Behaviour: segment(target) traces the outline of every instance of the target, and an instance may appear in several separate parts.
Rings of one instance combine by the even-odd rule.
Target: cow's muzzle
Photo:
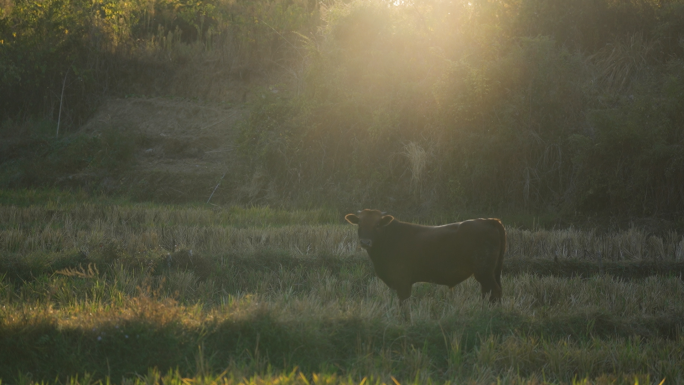
[[[368,249],[372,247],[372,243],[373,243],[371,239],[366,239],[362,238],[358,241],[360,242],[360,246],[365,249]]]

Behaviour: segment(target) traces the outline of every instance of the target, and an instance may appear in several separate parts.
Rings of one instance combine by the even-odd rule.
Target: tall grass
[[[477,282],[469,279],[453,289],[427,284],[415,284],[410,306],[411,321],[401,319],[395,293],[377,278],[367,257],[357,249],[353,228],[336,222],[336,213],[321,211],[280,211],[262,208],[216,210],[189,206],[164,206],[62,199],[50,202],[0,206],[0,252],[3,256],[0,305],[0,378],[12,384],[59,380],[91,383],[108,378],[113,382],[132,383],[211,379],[216,382],[293,383],[383,383],[469,382],[482,383],[568,383],[584,379],[593,383],[649,381],[683,383],[684,286],[679,276],[663,275],[634,280],[600,274],[567,278],[527,273],[503,274],[504,297],[499,307],[482,302]],[[509,228],[510,249],[507,262],[576,258],[572,253],[561,254],[572,245],[604,245],[607,241],[626,252],[651,249],[624,241],[639,233],[638,229],[598,237],[595,232],[524,230]],[[628,258],[651,258],[642,252]]]
[[[325,209],[288,211],[261,207],[244,208],[233,206],[224,209],[201,206],[172,206],[141,204],[74,200],[71,196],[52,195],[51,200],[41,204],[29,198],[33,193],[27,190],[26,194],[4,192],[23,205],[0,205],[0,250],[6,253],[26,254],[52,252],[82,252],[86,254],[103,244],[114,242],[129,254],[154,251],[161,248],[170,251],[184,248],[211,255],[225,253],[240,254],[268,248],[303,256],[320,255],[350,256],[358,253],[354,228],[342,222],[343,213]],[[526,230],[508,226],[508,258],[576,259],[615,261],[684,261],[684,236],[675,231],[657,235],[636,227],[608,232],[596,229],[582,230],[575,228],[551,230],[542,229]]]

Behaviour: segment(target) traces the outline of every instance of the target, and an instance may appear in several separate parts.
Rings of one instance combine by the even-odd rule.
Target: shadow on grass
[[[11,383],[21,373],[30,374],[33,380],[67,379],[81,373],[90,373],[96,378],[109,377],[116,382],[154,367],[163,372],[176,369],[184,376],[198,375],[199,369],[218,373],[232,366],[241,366],[255,375],[269,370],[292,371],[296,366],[305,373],[332,371],[342,375],[357,375],[354,368],[363,367],[363,373],[386,373],[388,369],[399,380],[411,380],[414,375],[410,368],[412,354],[419,352],[431,362],[430,372],[438,378],[453,369],[454,361],[447,340],[456,335],[459,342],[463,375],[470,375],[471,367],[478,362],[478,352],[483,341],[511,337],[543,339],[551,344],[571,339],[589,344],[619,338],[634,338],[666,340],[677,339],[684,322],[682,313],[649,318],[627,319],[605,313],[578,314],[551,320],[538,320],[522,315],[509,314],[500,308],[493,308],[468,318],[447,319],[410,324],[390,324],[375,320],[364,320],[357,318],[317,319],[307,318],[283,320],[266,308],[258,308],[247,316],[224,315],[222,319],[208,319],[199,323],[181,322],[182,308],[150,302],[132,300],[138,308],[137,315],[127,319],[102,317],[78,326],[65,326],[48,313],[33,313],[13,316],[25,317],[22,322],[3,322],[0,327],[0,377]]]

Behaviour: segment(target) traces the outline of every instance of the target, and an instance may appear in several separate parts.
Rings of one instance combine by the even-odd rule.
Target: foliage
[[[676,62],[670,64],[663,77],[650,84],[648,89],[636,89],[634,94],[620,99],[610,108],[590,111],[588,115],[589,127],[571,138],[576,145],[574,162],[579,178],[577,178],[580,203],[594,209],[601,206],[620,207],[638,213],[664,212],[678,206],[682,191],[680,181],[684,175],[682,167],[682,127],[671,106],[680,104],[682,94],[673,94],[672,90],[681,88],[682,65]],[[641,194],[641,199],[634,199],[635,194]]]
[[[303,207],[322,205],[340,208],[383,207],[417,215],[437,212],[521,210],[567,214],[600,212],[677,217],[684,209],[684,193],[680,184],[684,151],[682,128],[682,36],[684,6],[680,0],[581,0],[465,1],[432,0],[397,2],[374,0],[333,1],[161,0],[114,1],[54,0],[35,2],[16,0],[3,7],[0,17],[0,56],[1,84],[0,115],[20,121],[32,116],[51,122],[61,116],[71,130],[88,117],[102,98],[111,95],[171,95],[225,103],[246,102],[251,115],[240,124],[238,146],[243,159],[230,181],[237,201]],[[135,196],[153,200],[155,194],[142,188]]]
[[[683,95],[676,90],[681,68],[681,50],[663,35],[674,33],[673,15],[682,10],[675,1],[661,7],[654,2],[574,2],[526,1],[515,3],[431,1],[389,5],[374,1],[335,2],[322,13],[324,25],[314,40],[306,40],[309,64],[304,91],[295,98],[266,97],[258,100],[244,131],[250,138],[269,137],[268,142],[246,141],[241,144],[272,181],[271,187],[280,198],[333,202],[342,207],[391,207],[397,210],[431,211],[435,207],[457,211],[468,207],[563,211],[593,211],[672,215],[684,209],[684,196],[677,182],[684,146],[680,122],[672,119],[671,105],[680,105]]]
[[[161,84],[177,73],[183,73],[184,66],[199,54],[221,67],[228,67],[225,77],[233,76],[235,67],[239,73],[246,67],[252,71],[267,68],[275,63],[287,64],[288,52],[279,48],[292,32],[304,32],[313,26],[314,7],[307,1],[136,0],[132,1],[106,0],[51,0],[43,1],[13,0],[0,9],[0,85],[3,91],[0,101],[0,116],[16,118],[37,117],[56,121],[61,112],[69,127],[77,126],[92,113],[101,99],[112,91],[125,94],[156,89],[175,89],[171,84]],[[216,78],[204,75],[201,82],[205,85]]]
[[[87,2],[52,0],[43,2],[27,1],[16,1],[2,10],[0,21],[0,67],[3,71],[2,80],[3,95],[0,101],[0,113],[6,117],[45,111],[56,118],[59,111],[58,104],[62,81],[68,71],[72,71],[72,84],[77,79],[76,85],[70,89],[88,87],[90,75],[83,64],[88,60],[84,44],[90,31],[87,14]]]

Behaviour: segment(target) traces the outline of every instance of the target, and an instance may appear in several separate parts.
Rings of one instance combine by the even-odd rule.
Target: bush
[[[249,77],[249,73],[271,68],[275,62],[286,66],[294,53],[286,43],[298,32],[306,32],[315,26],[315,6],[308,1],[284,1],[156,0],[152,1],[84,0],[48,0],[39,2],[18,0],[0,8],[0,81],[3,93],[0,97],[0,115],[11,118],[37,117],[56,121],[60,115],[67,127],[77,127],[91,114],[103,97],[112,94],[174,94],[182,96],[213,96],[212,86],[219,80],[226,82],[236,76],[242,79]]]
[[[577,183],[577,206],[592,209],[618,207],[634,212],[645,214],[660,212],[681,211],[684,207],[681,197],[681,179],[684,175],[684,145],[681,133],[681,115],[679,109],[684,101],[681,63],[673,61],[660,79],[636,89],[635,94],[620,99],[613,108],[591,111],[588,117],[589,127],[581,134],[576,134],[572,139],[576,145],[574,163],[577,168],[575,176]]]
[[[324,25],[316,39],[305,40],[309,62],[305,85],[299,96],[289,99],[264,91],[243,129],[243,150],[269,182],[267,195],[276,199],[333,201],[340,207],[380,206],[419,211],[434,208],[457,210],[467,207],[548,210],[625,210],[642,214],[684,209],[684,201],[674,186],[671,175],[679,175],[680,137],[675,132],[679,91],[678,60],[664,66],[662,54],[677,55],[677,49],[658,38],[672,32],[673,15],[679,11],[673,2],[662,9],[649,2],[552,3],[530,0],[509,8],[487,3],[429,1],[395,6],[369,0],[340,3],[329,7],[323,15]],[[574,26],[587,24],[587,30],[579,34]],[[539,17],[548,19],[541,24],[532,21]],[[603,25],[613,26],[608,34]]]
[[[325,205],[342,208],[381,206],[416,214],[472,208],[476,210],[595,211],[674,215],[684,209],[684,194],[676,182],[682,173],[682,59],[682,0],[567,1],[529,0],[514,3],[432,0],[398,3],[374,0],[359,0],[324,3],[308,1],[187,0],[117,1],[50,0],[39,3],[16,0],[0,14],[0,84],[6,92],[0,102],[2,116],[38,116],[54,121],[61,110],[69,128],[85,118],[103,94],[173,95],[211,100],[249,102],[250,116],[241,124],[239,145],[245,162],[235,166],[235,200],[263,204]],[[107,139],[89,139],[98,143],[36,141],[31,145],[52,157],[50,173],[62,170],[69,173],[99,164],[105,170],[113,157]],[[6,180],[22,173],[41,179],[42,164],[14,163],[4,173]]]

